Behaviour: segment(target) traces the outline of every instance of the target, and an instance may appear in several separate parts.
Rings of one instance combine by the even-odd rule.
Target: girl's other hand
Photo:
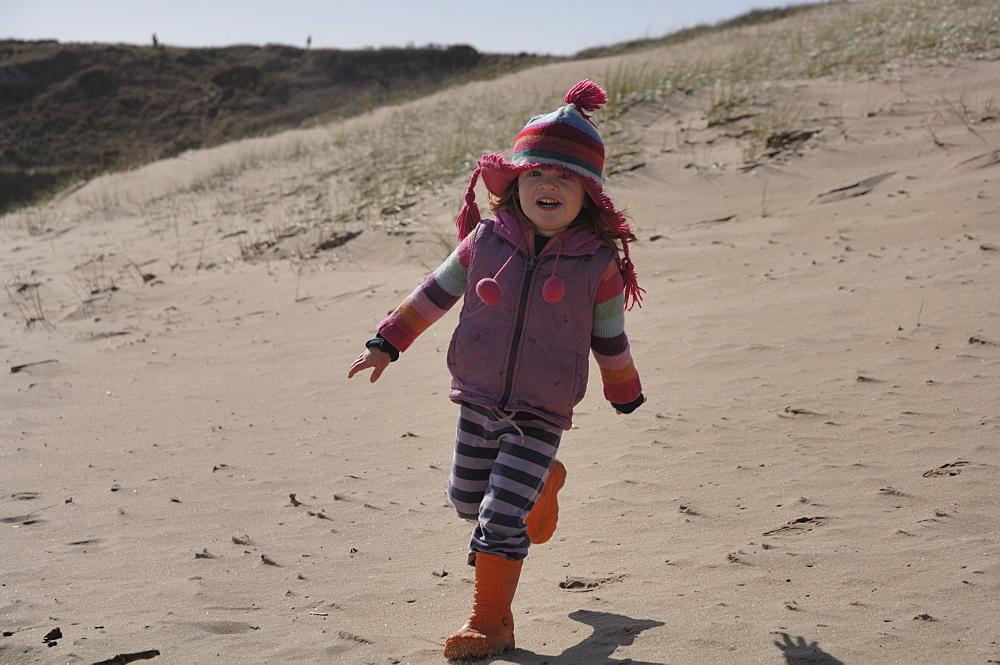
[[[362,370],[373,367],[373,371],[370,378],[370,382],[374,383],[378,380],[383,372],[391,362],[391,356],[381,350],[367,347],[366,351],[359,355],[350,368],[348,375],[349,379]]]

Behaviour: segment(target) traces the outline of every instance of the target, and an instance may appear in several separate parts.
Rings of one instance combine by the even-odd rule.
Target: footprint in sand
[[[810,531],[815,527],[824,523],[828,519],[825,517],[802,517],[791,521],[780,527],[763,533],[763,535],[767,536],[785,534],[793,535]]]
[[[955,476],[961,473],[961,468],[969,464],[969,462],[967,461],[960,460],[955,462],[945,464],[937,468],[929,470],[922,474],[925,477]]]
[[[362,637],[342,630],[338,632],[338,637],[342,639],[361,644],[368,645],[374,644],[374,642]]]
[[[603,578],[567,577],[565,581],[559,583],[559,587],[565,590],[579,592],[585,592],[592,591],[608,584],[618,582],[623,580],[626,575],[622,574]]]

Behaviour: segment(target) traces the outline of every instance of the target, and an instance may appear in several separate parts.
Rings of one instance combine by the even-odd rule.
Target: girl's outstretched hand
[[[370,378],[370,382],[374,383],[378,380],[383,372],[391,362],[391,355],[380,350],[372,348],[367,348],[363,353],[359,355],[350,368],[348,375],[349,379],[362,370],[373,367],[373,371]]]

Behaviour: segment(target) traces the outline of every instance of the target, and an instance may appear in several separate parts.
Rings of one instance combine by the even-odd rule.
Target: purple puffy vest
[[[534,256],[532,231],[525,232],[515,216],[500,212],[495,220],[484,220],[476,229],[462,310],[449,347],[447,360],[452,376],[450,399],[509,410],[530,412],[569,430],[574,406],[580,402],[587,388],[594,301],[599,281],[617,253],[584,228],[573,228],[560,235],[561,243],[550,242],[538,257]],[[496,305],[486,305],[475,291],[480,279],[494,277],[500,283],[501,299]],[[561,300],[550,304],[542,298],[542,284],[553,274],[553,266],[567,288]],[[511,262],[497,275],[509,258]]]

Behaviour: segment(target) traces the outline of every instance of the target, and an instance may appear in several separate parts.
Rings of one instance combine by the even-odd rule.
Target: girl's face
[[[579,179],[568,176],[558,170],[538,168],[521,172],[518,176],[518,194],[522,211],[534,225],[538,234],[547,237],[552,237],[569,227],[579,214],[584,202],[585,192],[583,185]]]

